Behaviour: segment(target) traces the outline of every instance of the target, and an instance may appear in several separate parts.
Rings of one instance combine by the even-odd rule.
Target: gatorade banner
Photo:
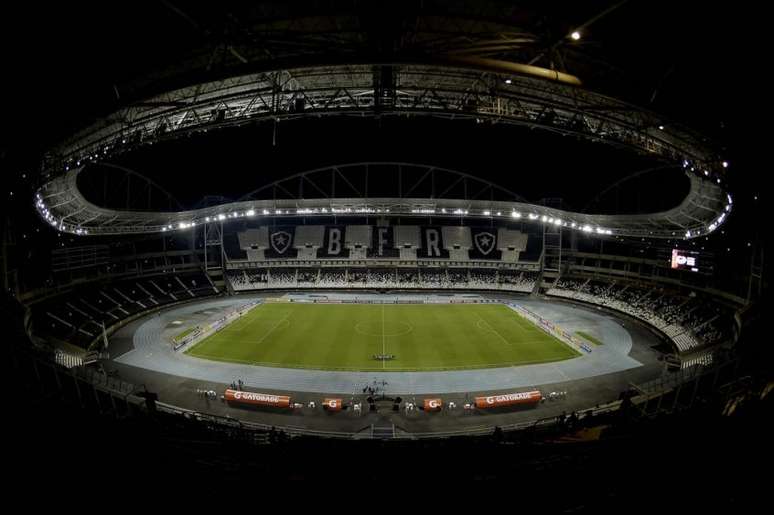
[[[336,226],[326,226],[325,228],[323,246],[317,250],[317,258],[349,258],[349,249],[344,247],[346,226],[340,225]]]
[[[497,229],[493,228],[471,228],[471,239],[472,247],[469,251],[469,255],[470,259],[482,259],[501,260],[501,251],[497,249]]]
[[[395,248],[394,241],[394,231],[393,227],[385,226],[376,226],[372,228],[371,239],[371,247],[366,255],[371,258],[395,258],[399,257],[399,250]]]
[[[442,232],[441,227],[435,226],[424,226],[420,228],[420,239],[421,248],[417,249],[417,258],[434,258],[449,259],[449,253],[444,247]]]
[[[224,395],[224,399],[228,402],[240,403],[258,406],[264,406],[282,408],[290,408],[290,397],[252,392],[248,392],[237,390],[227,389]]]
[[[442,408],[442,399],[438,398],[432,398],[428,399],[424,399],[424,411],[440,411]]]
[[[343,400],[339,398],[325,398],[322,404],[324,409],[328,411],[341,411],[343,408]]]
[[[283,258],[297,258],[297,249],[293,248],[293,244],[295,227],[279,227],[277,228],[269,228],[268,234],[269,238],[269,248],[265,250],[264,254],[266,258],[272,258],[276,259]]]
[[[530,391],[528,392],[514,393],[503,395],[480,397],[475,397],[475,406],[480,409],[501,407],[514,405],[527,404],[536,404],[542,400],[542,393],[539,391]]]

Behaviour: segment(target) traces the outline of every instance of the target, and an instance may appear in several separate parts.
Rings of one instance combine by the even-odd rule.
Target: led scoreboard
[[[694,272],[700,272],[699,262],[700,260],[698,252],[688,251],[676,249],[672,249],[671,266],[672,269],[687,270]]]

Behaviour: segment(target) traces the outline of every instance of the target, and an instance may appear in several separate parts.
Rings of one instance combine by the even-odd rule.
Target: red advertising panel
[[[428,398],[424,400],[424,411],[437,411],[441,410],[442,406],[442,399],[438,398]]]
[[[542,398],[542,393],[539,391],[531,391],[527,392],[513,393],[509,394],[480,397],[475,397],[475,404],[476,408],[492,408],[499,407],[522,404],[534,404],[539,402]]]
[[[290,397],[274,395],[268,394],[227,389],[225,392],[224,397],[227,402],[234,402],[260,406],[266,406],[282,408],[286,408],[290,407]]]
[[[340,411],[343,406],[343,400],[339,398],[325,398],[323,402],[323,408],[329,411]]]

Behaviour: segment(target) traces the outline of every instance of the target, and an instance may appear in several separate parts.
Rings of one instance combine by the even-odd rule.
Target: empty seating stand
[[[693,297],[685,297],[674,292],[669,292],[658,286],[646,287],[597,279],[561,278],[546,292],[550,295],[574,299],[615,309],[645,321],[662,331],[672,342],[680,353],[691,352],[719,341],[723,336],[723,331],[716,330],[712,324],[721,316],[717,309],[707,308],[703,302]],[[695,328],[713,327],[702,336]]]
[[[92,283],[31,306],[33,315],[33,327],[36,332],[85,348],[102,334],[103,326],[107,328],[133,315],[173,302],[212,295],[219,292],[201,270],[135,278],[127,278],[105,283]]]

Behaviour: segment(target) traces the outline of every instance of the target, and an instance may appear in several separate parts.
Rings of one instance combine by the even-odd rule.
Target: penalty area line
[[[484,329],[496,334],[504,343],[510,346],[512,344],[507,340],[495,329],[479,315],[477,313],[476,315],[479,319],[479,321],[483,323],[488,329]]]

